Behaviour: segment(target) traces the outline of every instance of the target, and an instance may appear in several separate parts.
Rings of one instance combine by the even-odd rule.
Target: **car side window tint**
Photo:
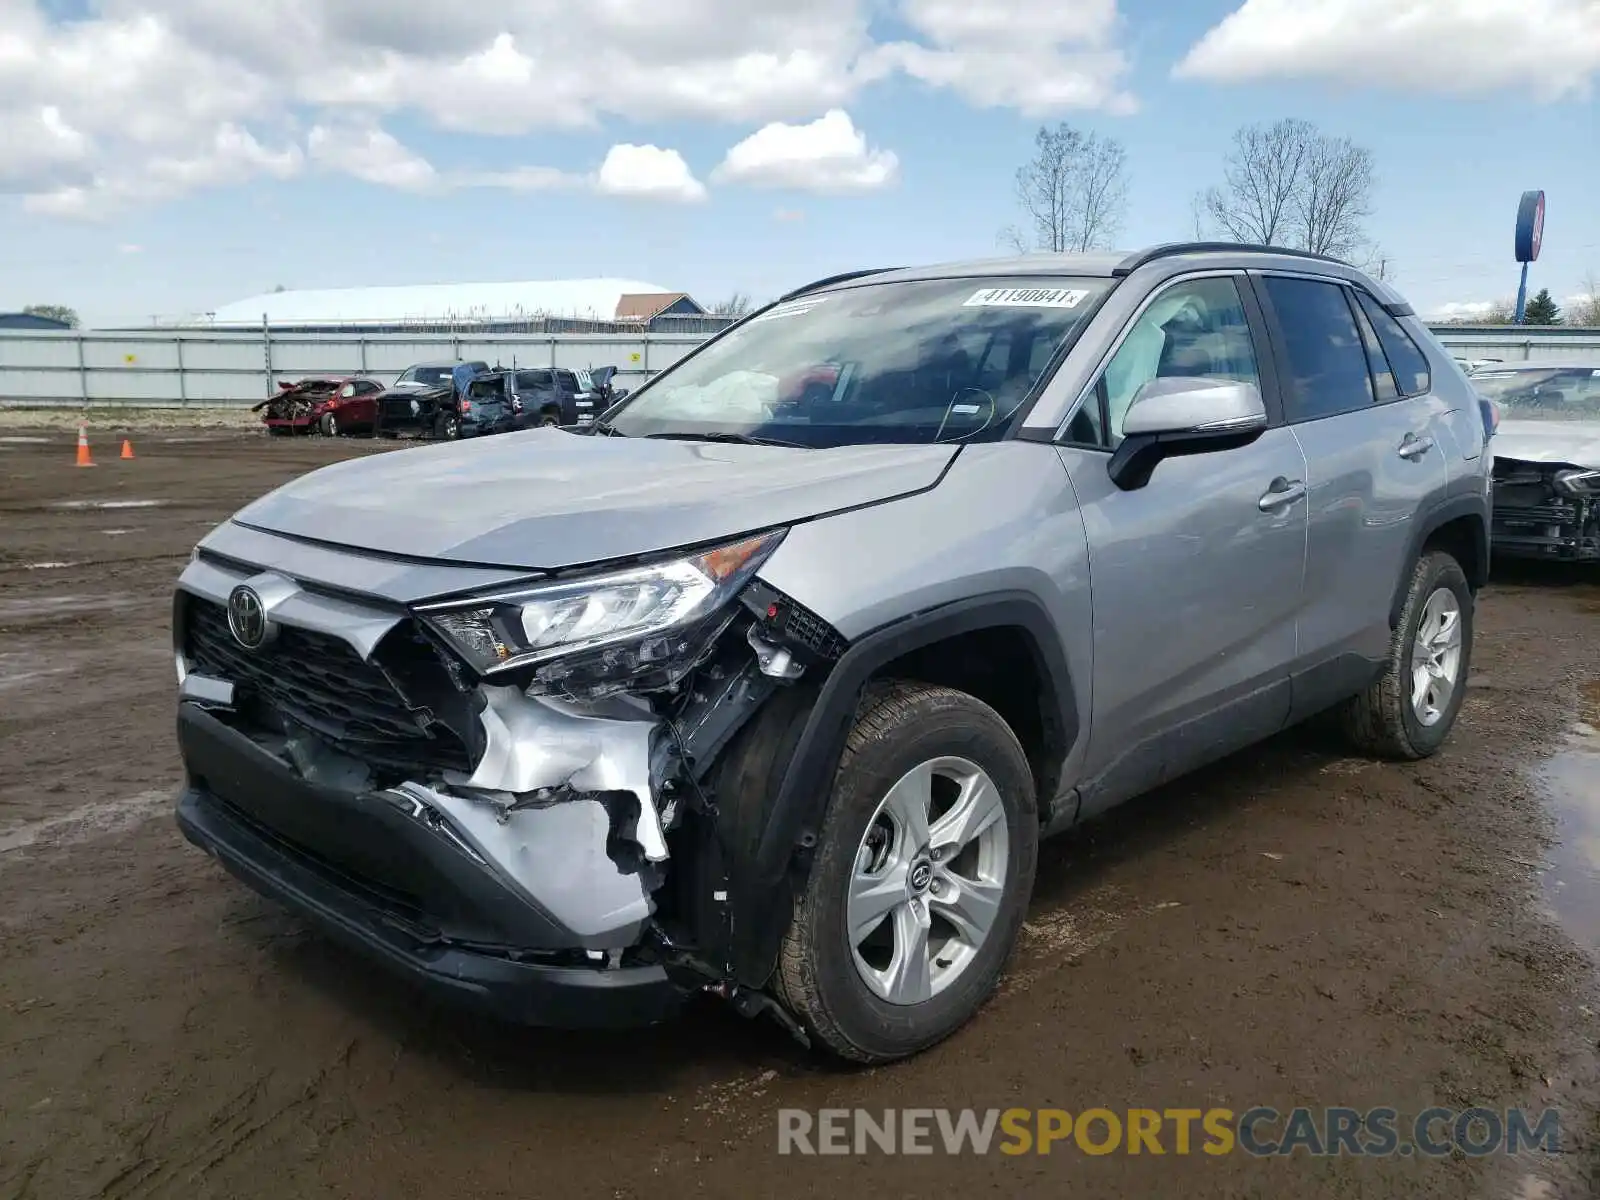
[[[1284,398],[1291,423],[1322,419],[1372,406],[1375,399],[1366,353],[1343,285],[1330,282],[1283,276],[1266,276],[1264,283],[1282,331],[1290,381]]]
[[[1397,384],[1402,395],[1410,396],[1423,394],[1431,390],[1431,371],[1427,357],[1404,327],[1368,293],[1357,288],[1356,293],[1361,308],[1371,322],[1393,368]]]
[[[1397,399],[1401,395],[1390,363],[1371,323],[1363,309],[1357,304],[1355,313],[1368,360],[1377,400],[1382,403]]]
[[[576,376],[573,372],[565,370],[555,371],[555,378],[558,386],[564,391],[575,392],[579,390]]]
[[[1236,281],[1228,276],[1183,281],[1159,293],[1137,319],[1096,385],[1096,389],[1068,430],[1072,441],[1091,435],[1096,443],[1113,449],[1122,439],[1122,427],[1142,388],[1156,378],[1190,377],[1247,382],[1260,387],[1258,362],[1254,342]],[[1098,401],[1100,412],[1086,413]]]

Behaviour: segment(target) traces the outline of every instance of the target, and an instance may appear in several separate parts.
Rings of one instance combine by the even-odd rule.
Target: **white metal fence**
[[[705,334],[376,335],[293,334],[162,330],[145,332],[0,332],[0,402],[51,407],[82,404],[139,406],[252,405],[276,391],[279,380],[318,375],[367,375],[388,382],[413,363],[453,359],[480,360],[509,367],[618,367],[619,385],[630,388],[676,361],[704,339]]]
[[[154,330],[150,331],[0,332],[0,402],[55,407],[83,404],[145,406],[252,405],[275,391],[279,380],[315,375],[370,375],[387,383],[414,362],[462,358],[506,366],[617,367],[621,386],[632,387],[679,359],[708,335],[704,333],[646,334],[325,334]],[[1498,358],[1510,362],[1578,363],[1600,361],[1600,330],[1503,328],[1499,329],[1440,326],[1433,330],[1452,354],[1465,359]]]

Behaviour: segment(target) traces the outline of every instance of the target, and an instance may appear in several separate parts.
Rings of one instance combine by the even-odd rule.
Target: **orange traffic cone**
[[[121,451],[120,458],[126,460],[135,458],[130,439],[124,438]]]
[[[87,437],[86,424],[80,424],[80,429],[77,447],[76,466],[80,467],[91,467],[95,465],[91,456]]]

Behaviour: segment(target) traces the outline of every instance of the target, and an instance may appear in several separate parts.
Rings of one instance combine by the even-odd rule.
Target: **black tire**
[[[441,440],[451,441],[456,440],[460,437],[460,426],[459,417],[453,413],[446,413],[439,417],[436,424],[436,436]]]
[[[540,427],[559,427],[561,423],[559,412],[555,410],[545,410],[540,414],[539,423]]]
[[[1443,551],[1429,551],[1415,563],[1402,613],[1392,636],[1387,665],[1380,679],[1336,710],[1335,715],[1347,740],[1359,751],[1378,757],[1404,761],[1418,760],[1435,755],[1449,735],[1464,698],[1471,657],[1474,626],[1474,596],[1463,569],[1452,555]],[[1452,594],[1459,609],[1460,654],[1448,702],[1438,710],[1438,720],[1426,724],[1412,700],[1412,679],[1418,630],[1429,598],[1442,588]]]
[[[324,436],[333,437],[338,436],[340,431],[336,417],[333,413],[325,413],[320,420],[319,430]]]
[[[914,1054],[943,1040],[965,1024],[991,995],[1014,948],[1033,886],[1039,833],[1035,791],[1026,755],[1013,732],[991,707],[960,691],[914,683],[895,683],[870,690],[859,709],[833,784],[811,871],[782,946],[775,983],[777,995],[820,1044],[845,1059],[867,1063],[884,1062]],[[989,932],[960,973],[928,999],[912,1004],[891,1004],[872,990],[858,972],[847,932],[847,893],[864,837],[889,789],[916,766],[945,757],[961,758],[979,766],[995,785],[1006,820],[1007,867],[1001,897]]]

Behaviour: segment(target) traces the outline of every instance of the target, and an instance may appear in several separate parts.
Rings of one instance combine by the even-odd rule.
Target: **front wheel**
[[[780,996],[817,1040],[843,1058],[876,1063],[914,1054],[948,1037],[971,1018],[991,994],[1015,945],[1033,884],[1039,832],[1035,791],[1027,759],[1013,732],[993,709],[963,692],[913,683],[897,683],[869,693],[857,714],[834,784],[811,872],[783,946],[776,985]]]
[[[1337,713],[1349,741],[1362,752],[1398,760],[1418,760],[1435,754],[1446,740],[1464,700],[1473,640],[1475,596],[1456,558],[1443,551],[1424,553],[1414,567],[1401,617],[1392,635],[1389,656],[1383,675],[1369,689],[1346,702]]]
[[[437,428],[438,436],[444,440],[457,440],[460,435],[460,424],[459,417],[454,414],[446,414],[440,418]]]
[[[336,416],[332,413],[326,413],[321,418],[320,427],[322,434],[329,437],[339,436],[340,430]]]

